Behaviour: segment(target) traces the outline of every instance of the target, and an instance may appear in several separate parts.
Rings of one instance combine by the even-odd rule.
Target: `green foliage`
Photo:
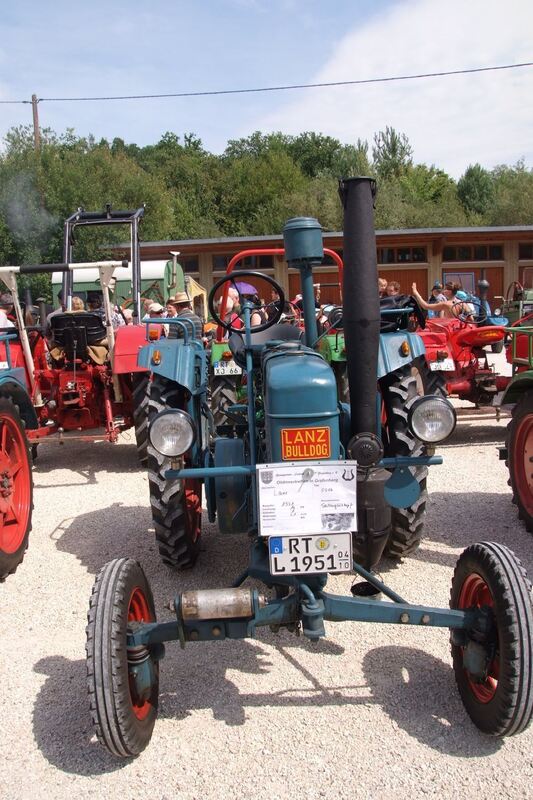
[[[396,132],[394,128],[387,126],[385,130],[377,133],[374,137],[373,156],[374,166],[378,175],[383,178],[400,177],[412,164],[412,157],[413,153],[412,148],[405,134]]]
[[[520,162],[513,166],[501,166],[489,172],[477,164],[469,166],[458,183],[434,165],[414,164],[412,148],[406,136],[388,127],[374,135],[371,160],[367,141],[359,139],[346,144],[333,137],[309,131],[291,137],[280,132],[266,134],[256,131],[248,137],[229,141],[221,157],[207,152],[196,134],[166,132],[156,144],[142,147],[119,138],[96,141],[93,136],[79,137],[70,128],[60,135],[48,129],[41,130],[41,152],[35,153],[31,126],[10,129],[0,159],[0,264],[17,264],[62,261],[64,219],[81,206],[94,211],[108,204],[122,208],[134,208],[146,203],[146,214],[141,230],[144,240],[157,240],[245,235],[266,235],[279,232],[288,216],[315,215],[327,231],[342,229],[342,209],[338,197],[338,178],[359,175],[377,175],[376,226],[383,229],[491,225],[533,224],[533,172]],[[79,229],[76,242],[76,259],[89,259],[102,255],[102,245],[124,241],[127,234],[118,227],[97,230]],[[34,297],[45,295],[50,299],[50,285],[46,275],[29,279]]]
[[[494,182],[490,173],[478,164],[469,166],[458,182],[457,187],[457,193],[460,201],[467,212],[484,215],[487,212],[492,202],[494,194]]]

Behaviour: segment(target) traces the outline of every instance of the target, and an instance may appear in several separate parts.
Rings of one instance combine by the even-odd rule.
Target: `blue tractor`
[[[192,566],[198,556],[203,488],[209,520],[217,522],[220,534],[243,534],[250,539],[249,566],[228,588],[180,592],[174,597],[174,621],[157,623],[152,593],[140,564],[130,558],[117,558],[104,566],[94,584],[87,625],[87,670],[91,712],[98,738],[115,756],[135,757],[151,739],[158,708],[160,663],[168,641],[179,641],[182,646],[255,636],[261,626],[302,633],[315,643],[326,635],[325,622],[352,621],[449,628],[457,684],[468,713],[482,731],[503,737],[527,728],[533,712],[532,661],[533,612],[527,578],[514,554],[496,543],[471,545],[459,558],[452,584],[451,609],[412,605],[378,579],[373,570],[384,552],[401,557],[415,548],[420,539],[426,501],[425,477],[428,465],[441,463],[433,448],[455,429],[455,412],[443,396],[419,397],[410,364],[424,353],[421,340],[407,330],[406,314],[394,308],[388,315],[384,335],[377,291],[376,243],[373,222],[374,182],[367,177],[341,181],[340,193],[344,208],[344,306],[334,323],[344,330],[350,405],[339,402],[335,373],[319,351],[311,268],[322,261],[322,231],[316,219],[294,218],[284,226],[285,253],[289,266],[300,271],[305,328],[280,323],[285,301],[281,287],[261,272],[237,271],[217,282],[208,297],[212,315],[229,332],[228,346],[242,370],[247,399],[227,407],[227,424],[214,427],[208,400],[206,353],[187,318],[165,321],[178,327],[179,336],[150,343],[141,352],[138,363],[151,369],[149,471],[152,509],[160,551],[165,562],[180,569]],[[357,576],[346,596],[326,592],[328,574],[350,573]],[[239,293],[240,322],[223,314],[230,285]],[[270,286],[276,299],[269,303]]]

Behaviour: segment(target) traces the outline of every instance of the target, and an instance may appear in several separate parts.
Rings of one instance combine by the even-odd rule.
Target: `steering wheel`
[[[419,305],[415,298],[411,295],[409,298],[409,302],[408,305],[412,305],[414,310],[412,316],[414,316],[415,320],[417,324],[420,329],[425,329],[426,325],[426,314]],[[416,330],[416,324],[413,329]]]
[[[453,303],[453,308],[457,308],[458,313],[454,313],[455,317],[461,321],[467,323],[479,325],[483,325],[487,319],[487,315],[485,310],[480,301],[475,298],[471,298],[467,300],[459,300]],[[464,308],[467,303],[474,306],[475,310],[474,313],[468,313]],[[459,310],[459,307],[463,307],[464,310]]]
[[[276,324],[282,316],[285,303],[285,296],[282,288],[273,278],[261,272],[248,270],[239,270],[225,276],[215,283],[209,294],[208,302],[209,310],[215,322],[223,328],[233,333],[242,334],[243,329],[235,327],[231,322],[224,322],[219,315],[215,308],[215,297],[217,290],[227,282],[237,291],[242,311],[235,317],[244,323],[244,312],[242,308],[245,296],[239,290],[235,281],[250,277],[266,281],[279,296],[279,300],[254,305],[250,313],[251,317],[255,311],[276,307],[276,311],[271,318],[260,324],[252,327],[251,332],[256,333],[266,330]]]

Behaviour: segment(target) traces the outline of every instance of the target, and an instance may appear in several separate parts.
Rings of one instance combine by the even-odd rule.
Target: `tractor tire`
[[[237,402],[236,379],[228,376],[213,376],[211,381],[210,394],[210,402],[211,410],[213,415],[215,431],[221,426],[232,424],[227,415],[227,408]]]
[[[4,581],[8,575],[14,573],[24,557],[28,544],[32,518],[33,496],[32,462],[28,443],[21,418],[15,405],[8,398],[0,398],[0,474],[2,493],[0,497],[0,582]]]
[[[202,482],[197,480],[166,480],[165,473],[171,466],[170,458],[163,456],[148,441],[148,472],[151,508],[158,548],[163,562],[174,569],[186,569],[194,566],[200,551]],[[160,376],[154,375],[151,385],[149,401],[149,424],[160,411],[175,408],[183,408],[183,389],[174,383]]]
[[[150,378],[148,373],[141,372],[132,374],[132,383],[133,417],[138,458],[141,466],[146,467],[148,459],[147,447],[148,443],[148,415],[150,384]]]
[[[494,354],[499,354],[503,352],[504,346],[505,343],[503,339],[502,340],[495,343],[491,345],[491,352]]]
[[[153,596],[143,570],[137,562],[131,559],[121,558],[108,562],[99,573],[94,583],[88,614],[88,624],[86,628],[87,680],[91,717],[98,739],[113,755],[125,758],[135,757],[146,747],[150,740],[157,715],[159,688],[159,664],[149,653],[153,679],[148,687],[150,695],[139,697],[135,692],[135,683],[130,673],[131,667],[128,661],[127,640],[128,622],[156,622]]]
[[[387,420],[382,431],[385,449],[385,457],[404,456],[418,456],[424,454],[424,446],[413,434],[408,425],[408,411],[410,406],[418,396],[416,380],[411,371],[411,365],[407,365],[380,379],[380,388]],[[391,532],[384,552],[387,557],[401,559],[415,551],[419,546],[422,536],[427,497],[427,467],[412,467],[411,471],[418,481],[420,488],[420,496],[414,504],[406,508],[392,508]]]
[[[464,664],[464,652],[467,642],[454,643],[453,635],[451,648],[456,682],[465,708],[475,725],[486,734],[501,737],[520,733],[528,727],[533,715],[533,608],[531,600],[531,585],[521,564],[512,551],[502,545],[490,541],[470,545],[461,555],[457,563],[452,582],[450,606],[456,609],[485,608],[490,611],[493,623],[485,642],[477,635],[473,636],[475,646],[485,647],[485,668],[482,676],[469,673]]]
[[[531,458],[533,458],[533,391],[529,391],[523,395],[513,409],[512,417],[507,429],[507,459],[506,463],[509,469],[510,483],[513,495],[513,503],[517,505],[519,518],[523,521],[528,532],[533,533],[533,483]]]
[[[419,396],[430,395],[435,395],[443,397],[447,397],[446,382],[442,372],[434,371],[431,370],[425,357],[421,356],[414,360],[411,365],[411,374],[415,377],[417,388],[417,393]]]

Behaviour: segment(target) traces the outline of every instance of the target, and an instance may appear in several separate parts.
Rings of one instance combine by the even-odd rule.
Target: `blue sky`
[[[351,79],[532,61],[533,4],[528,0],[331,0],[143,0],[96,0],[79,4],[57,0],[21,0],[0,5],[0,99],[30,99],[33,92],[42,97],[131,94],[210,90]],[[333,135],[347,143],[366,138],[389,124],[406,133],[414,147],[415,160],[434,163],[458,177],[470,163],[479,161],[489,168],[498,163],[513,163],[522,156],[533,167],[533,103],[533,67],[517,71],[388,85],[201,98],[104,102],[43,102],[39,105],[40,123],[60,133],[70,126],[79,134],[111,138],[118,136],[141,145],[156,142],[165,131],[197,133],[208,150],[221,153],[228,139],[244,136],[256,130],[281,130],[289,134],[308,129]],[[30,105],[0,105],[0,138],[13,125],[31,123]]]

